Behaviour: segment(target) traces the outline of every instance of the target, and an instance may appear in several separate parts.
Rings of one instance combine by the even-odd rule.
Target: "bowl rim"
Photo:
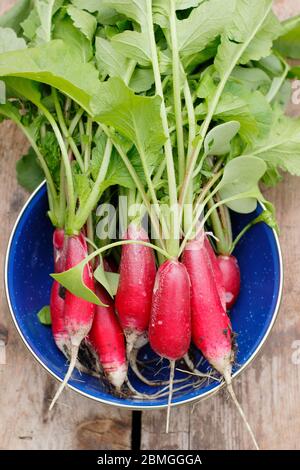
[[[58,381],[61,382],[64,381],[50,369],[38,356],[33,350],[27,341],[18,323],[12,306],[8,284],[8,269],[10,254],[12,243],[16,230],[25,211],[35,197],[45,187],[46,183],[44,180],[34,191],[25,203],[19,214],[13,227],[8,242],[5,259],[5,274],[4,279],[6,296],[9,309],[14,325],[27,349],[29,350],[35,359],[48,373]],[[243,366],[232,375],[232,379],[237,378],[258,356],[268,339],[278,317],[279,312],[282,299],[284,278],[283,259],[281,247],[278,235],[275,229],[272,229],[279,257],[279,287],[277,300],[272,319],[268,328],[257,348]],[[83,391],[68,383],[67,387],[72,390],[85,397],[104,405],[118,407],[123,409],[144,411],[153,410],[166,409],[168,405],[164,404],[153,405],[149,404],[145,401],[138,405],[132,405],[124,403],[118,403],[101,398],[93,396]],[[171,404],[172,407],[184,405],[194,402],[204,400],[215,395],[226,385],[222,381],[218,386],[213,389],[206,392],[199,396],[194,396]],[[262,208],[266,208],[263,203],[259,202]]]

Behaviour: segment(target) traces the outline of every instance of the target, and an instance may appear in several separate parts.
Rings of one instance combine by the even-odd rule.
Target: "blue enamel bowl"
[[[53,272],[52,237],[53,229],[47,216],[48,205],[45,186],[43,183],[31,197],[23,209],[15,225],[8,247],[6,263],[6,286],[8,302],[13,320],[22,339],[35,358],[50,374],[59,380],[63,379],[67,369],[66,359],[57,348],[53,340],[50,327],[44,326],[38,320],[37,313],[42,307],[48,304],[52,282],[49,274]],[[282,260],[279,242],[276,233],[264,224],[259,224],[249,231],[239,244],[234,255],[238,258],[242,277],[242,289],[238,300],[231,313],[233,328],[237,335],[237,354],[234,375],[238,375],[250,364],[261,349],[270,333],[278,313],[282,292],[283,277]],[[84,396],[102,403],[133,409],[145,409],[164,408],[167,404],[167,396],[144,399],[126,395],[120,397],[115,395],[106,383],[92,376],[74,371],[68,386]],[[208,397],[218,391],[223,384],[216,381],[207,381],[199,385],[196,378],[177,371],[176,378],[186,378],[186,382],[176,385],[173,400],[175,406]],[[143,374],[149,378],[168,379],[168,363],[158,363],[155,355],[150,349],[148,345],[140,351],[140,357],[146,364]],[[256,213],[249,215],[232,214],[233,229],[236,234],[263,209],[258,207]],[[129,369],[129,378],[133,386],[139,393],[155,394],[160,389],[145,385]],[[199,368],[204,372],[210,368],[199,352],[193,351],[195,362],[200,362]]]

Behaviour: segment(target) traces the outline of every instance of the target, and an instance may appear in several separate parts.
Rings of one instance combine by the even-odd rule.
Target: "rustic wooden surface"
[[[51,417],[47,412],[49,401],[57,384],[34,360],[21,341],[11,321],[5,297],[2,267],[0,276],[0,449],[129,449],[131,444],[131,412],[98,405],[67,389]],[[293,363],[292,356],[295,351],[296,341],[300,341],[299,299],[300,293],[300,246],[299,242],[300,228],[299,214],[300,184],[298,178],[286,177],[284,182],[267,195],[276,204],[281,230],[281,241],[285,265],[285,284],[283,301],[279,318],[269,339],[258,359],[235,383],[236,391],[258,439],[263,449],[299,449],[300,421],[300,366]],[[142,449],[247,449],[252,445],[236,411],[224,392],[196,406],[185,406],[173,411],[170,435],[164,434],[165,411],[145,412],[142,418]],[[3,266],[7,242],[16,217],[28,195],[17,186],[14,168],[15,160],[27,149],[27,143],[13,124],[7,122],[0,125],[0,219],[2,223],[0,242],[1,265]],[[275,2],[275,9],[282,18],[300,12],[300,0],[280,0]],[[0,0],[0,15],[12,4],[14,0]],[[294,106],[293,113],[300,111]]]

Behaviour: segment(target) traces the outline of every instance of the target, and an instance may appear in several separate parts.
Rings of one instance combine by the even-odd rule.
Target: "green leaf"
[[[97,37],[96,40],[96,49],[95,56],[98,68],[103,78],[104,78],[108,75],[111,77],[115,77],[124,78],[125,74],[126,74],[129,62],[127,58],[121,53],[117,49],[114,43],[103,38]]]
[[[100,10],[98,9],[101,8],[101,1],[97,0],[71,0],[71,3],[76,7],[80,9],[89,11],[90,13],[94,13]]]
[[[32,43],[36,44],[40,44],[49,42],[52,38],[52,32],[53,26],[52,19],[55,14],[63,4],[63,0],[38,0],[40,1],[35,1],[28,17],[23,21],[21,25],[23,29],[24,34]]]
[[[49,306],[44,306],[37,314],[40,323],[46,326],[50,326],[52,323],[51,317],[50,308]]]
[[[27,154],[22,157],[16,164],[17,178],[19,184],[29,192],[33,192],[41,183],[44,179],[44,174],[39,164],[38,163],[36,155],[32,148],[30,148]]]
[[[257,204],[257,200],[262,200],[263,198],[258,187],[258,183],[266,172],[267,166],[261,159],[253,156],[243,156],[232,159],[225,167],[223,177],[219,186],[219,193],[223,201],[231,198],[234,199],[226,204],[229,208],[240,213],[252,213],[256,208]]]
[[[95,279],[103,286],[112,298],[115,296],[118,288],[119,281],[120,275],[117,273],[113,273],[104,271],[103,266],[99,265],[97,269],[95,270],[94,275]]]
[[[169,1],[163,0],[153,0],[152,4],[153,10],[153,19],[154,23],[158,24],[163,28],[168,28],[169,24],[170,10],[170,5]],[[203,3],[203,0],[175,0],[176,10],[182,10],[194,7],[197,7],[201,3]]]
[[[211,0],[208,2],[204,2],[199,5],[199,7],[193,10],[187,19],[177,21],[178,45],[180,52],[182,56],[187,56],[198,53],[206,48],[216,37],[221,35],[231,19],[233,14],[233,7],[234,3],[230,0]]]
[[[282,30],[279,22],[272,12],[272,0],[240,0],[236,2],[236,7],[232,17],[232,21],[223,34],[215,61],[215,65],[222,79],[226,79],[229,74],[237,64],[245,64],[252,60],[258,60],[270,54],[273,41],[279,36]]]
[[[69,270],[62,273],[56,274],[51,274],[51,277],[58,281],[58,282],[70,292],[76,296],[94,304],[99,305],[105,306],[96,295],[93,291],[86,287],[83,281],[83,274],[86,264],[86,260],[84,260],[77,265]]]
[[[283,23],[284,35],[279,38],[275,43],[274,46],[283,56],[295,59],[300,59],[300,45],[299,41],[300,33],[300,15],[290,19]]]
[[[96,30],[97,25],[97,21],[95,17],[89,13],[88,13],[71,5],[67,7],[67,11],[71,18],[75,26],[85,35],[88,40],[92,41]]]
[[[52,26],[52,17],[55,11],[55,0],[43,0],[45,1],[40,0],[40,1],[35,2],[35,7],[37,11],[40,23],[40,26],[36,29],[37,42],[48,42],[51,40]]]
[[[295,119],[282,115],[280,115],[275,121],[268,136],[263,139],[253,141],[252,145],[247,148],[246,152],[257,156],[265,161],[272,168],[280,168],[294,175],[300,176],[300,119]]]
[[[134,31],[124,31],[124,32],[114,36],[112,39],[112,42],[115,46],[118,51],[126,57],[130,59],[134,60],[143,66],[148,66],[151,62],[151,53],[149,41],[146,33],[141,33]]]
[[[98,72],[92,64],[83,63],[79,51],[67,45],[62,40],[54,40],[49,43],[33,48],[0,54],[0,76],[11,76],[27,78],[51,85],[67,95],[89,112],[90,97],[96,93],[100,86],[98,76]]]
[[[154,83],[154,77],[153,70],[151,69],[136,68],[131,78],[129,86],[136,93],[140,93],[148,91],[152,86]]]
[[[75,174],[74,177],[75,189],[79,202],[80,207],[84,207],[85,204],[90,194],[92,189],[92,185],[90,180],[88,176],[84,174]]]
[[[72,21],[67,15],[63,18],[59,18],[54,21],[54,27],[52,35],[54,39],[60,39],[71,48],[77,51],[80,55],[82,62],[89,62],[93,57],[93,47],[91,43],[81,31],[74,26]]]
[[[240,123],[237,121],[231,121],[220,125],[213,128],[207,135],[204,144],[204,148],[206,155],[221,156],[226,154],[230,152],[231,146],[231,140],[236,136],[240,129]]]
[[[91,104],[96,120],[114,128],[130,141],[135,144],[139,152],[146,155],[147,157],[158,154],[166,139],[162,129],[162,125],[160,112],[161,106],[161,101],[160,97],[147,97],[135,95],[124,83],[123,81],[117,78],[112,78],[101,85],[101,92],[94,96]]]
[[[256,67],[252,68],[237,66],[233,71],[231,75],[231,79],[233,79],[238,82],[242,83],[242,85],[250,91],[256,91],[263,87],[269,87],[271,83],[270,77],[261,69]]]
[[[21,26],[23,31],[23,35],[30,41],[34,41],[36,34],[36,32],[40,24],[39,17],[36,9],[34,7],[30,12],[28,16],[23,22],[22,20]]]
[[[18,38],[14,30],[9,28],[4,28],[0,27],[0,53],[11,51],[21,50],[27,48],[26,43],[23,38]]]
[[[137,23],[141,25],[142,29],[147,28],[147,13],[148,9],[147,4],[147,0],[103,0],[103,4],[108,6],[114,9],[120,13],[132,19]]]
[[[7,28],[11,28],[18,34],[21,30],[21,24],[24,19],[28,16],[32,7],[32,0],[18,0],[14,6],[10,8],[7,12],[0,16],[0,27]]]

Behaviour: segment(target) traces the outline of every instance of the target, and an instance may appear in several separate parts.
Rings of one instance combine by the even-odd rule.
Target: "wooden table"
[[[49,416],[47,410],[57,384],[34,360],[23,344],[12,323],[6,301],[3,284],[3,264],[9,235],[18,214],[28,196],[16,183],[14,166],[17,159],[27,149],[27,142],[12,123],[6,122],[0,125],[0,218],[1,222],[0,251],[1,258],[0,287],[0,449],[131,449],[132,443],[136,449],[139,444],[139,414],[120,409],[99,405],[69,390],[65,391],[53,413]],[[300,366],[293,363],[292,356],[300,338],[300,222],[299,218],[300,184],[299,179],[287,177],[275,190],[269,192],[268,196],[276,204],[281,230],[281,238],[285,267],[285,284],[283,301],[278,321],[261,354],[235,383],[237,394],[252,425],[262,449],[299,449],[300,421]],[[184,406],[172,412],[171,432],[166,436],[165,431],[165,411],[144,412],[141,421],[141,449],[247,449],[251,447],[248,435],[234,407],[224,392],[196,406]],[[276,11],[283,17],[300,12],[300,0],[282,0],[275,3]],[[11,4],[14,0],[0,0],[0,14]],[[131,433],[133,421],[135,433]]]

